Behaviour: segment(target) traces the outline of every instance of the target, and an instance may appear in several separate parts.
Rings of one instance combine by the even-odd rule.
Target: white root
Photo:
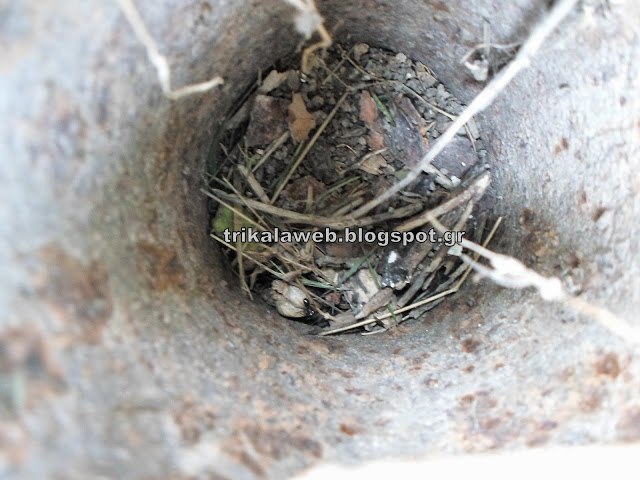
[[[121,10],[133,29],[135,34],[140,42],[145,46],[147,53],[149,59],[156,69],[159,82],[163,92],[169,99],[175,100],[192,94],[205,92],[215,87],[224,83],[222,77],[216,76],[209,80],[204,82],[187,85],[174,90],[171,86],[171,72],[169,64],[165,56],[161,55],[156,43],[147,29],[139,13],[132,0],[117,0]]]

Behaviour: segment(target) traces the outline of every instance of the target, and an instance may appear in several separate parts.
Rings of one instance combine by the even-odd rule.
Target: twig
[[[455,286],[450,289],[432,296],[428,298],[399,309],[395,310],[394,314],[398,314],[406,312],[435,301],[439,299],[457,292],[465,281],[471,268],[469,268],[463,277]],[[360,327],[383,320],[387,318],[392,317],[391,312],[378,317],[370,318],[354,324],[320,333],[319,336],[326,336]],[[491,240],[499,224],[501,223],[502,217],[500,217],[487,237],[483,245],[486,246]]]
[[[494,283],[508,288],[519,289],[530,287],[534,287],[543,300],[559,302],[567,306],[577,313],[597,320],[610,331],[624,340],[640,343],[640,328],[634,327],[604,308],[595,305],[587,301],[569,294],[565,289],[560,279],[556,277],[545,277],[530,269],[516,259],[507,255],[499,254],[463,238],[460,244],[464,247],[488,259],[492,268],[483,265],[464,254],[460,257],[481,275],[491,279]],[[430,220],[436,230],[443,231],[445,227],[434,218]]]
[[[269,199],[267,195],[264,190],[251,171],[242,165],[238,165],[238,169],[245,177],[250,187],[259,199],[264,203],[268,203]]]
[[[238,271],[242,288],[242,289],[246,291],[250,298],[253,299],[250,289],[246,281],[246,276],[243,262],[244,256],[244,245],[239,237],[236,241],[236,251],[239,255],[237,257]],[[241,227],[241,221],[238,216],[234,215],[233,222],[233,226],[235,230],[239,231]]]
[[[126,17],[139,41],[145,46],[147,53],[149,59],[156,69],[159,82],[163,92],[168,98],[174,100],[196,93],[205,92],[215,87],[224,83],[222,77],[216,76],[207,81],[199,83],[187,85],[174,90],[171,86],[171,72],[169,64],[165,56],[161,55],[156,44],[146,27],[141,17],[132,0],[117,0],[120,7],[125,17]]]
[[[490,177],[488,173],[484,173],[479,177],[466,189],[442,204],[436,207],[418,215],[404,222],[395,229],[401,232],[404,231],[409,231],[428,223],[432,217],[436,218],[473,199],[479,199],[484,193],[490,182]]]
[[[309,70],[309,57],[315,51],[321,48],[327,48],[332,44],[332,40],[331,36],[324,26],[322,17],[319,14],[313,0],[285,0],[298,10],[299,14],[296,20],[296,25],[298,32],[309,38],[315,30],[320,36],[322,40],[306,48],[303,53],[302,60],[302,71],[307,74]]]
[[[529,65],[532,58],[543,42],[571,11],[578,0],[561,0],[554,5],[549,13],[533,30],[518,52],[515,58],[503,69],[486,86],[450,125],[416,166],[411,169],[405,178],[391,187],[378,197],[359,208],[350,215],[355,218],[360,217],[379,205],[391,199],[396,193],[410,185],[435,158],[455,136],[460,129],[475,115],[489,106],[497,96],[521,70]]]
[[[255,172],[259,167],[263,165],[266,161],[288,138],[290,134],[289,131],[285,131],[267,150],[262,157],[258,162],[250,171]]]
[[[268,267],[251,256],[244,252],[240,252],[232,245],[222,239],[211,232],[210,236],[228,248],[239,253],[246,258],[255,263],[261,267],[266,271],[273,275],[277,278],[282,278],[283,274],[272,269]]]
[[[521,42],[516,42],[508,44],[497,44],[489,42],[484,43],[480,43],[471,48],[461,59],[459,63],[463,64],[477,51],[481,49],[489,49],[493,48],[498,49],[507,50],[515,48],[519,46]]]
[[[214,188],[211,192],[201,188],[201,192],[213,199],[218,201],[222,199],[235,204],[243,204],[250,208],[284,218],[286,223],[294,223],[339,229],[348,227],[359,226],[366,226],[389,220],[403,218],[418,212],[423,208],[421,204],[410,204],[396,209],[390,212],[386,212],[359,219],[351,219],[350,216],[340,218],[306,214],[302,214],[277,207],[237,195],[227,193]]]
[[[277,188],[270,202],[272,205],[289,181],[291,177],[302,161],[306,156],[317,140],[330,122],[333,117],[337,112],[340,106],[344,101],[350,92],[346,91],[342,96],[337,102],[337,103],[318,129],[292,166],[284,179]]]
[[[337,77],[337,74],[333,72],[338,71],[345,61],[346,60],[345,56],[344,51],[341,59],[336,66],[332,69],[328,68],[328,66],[324,65],[326,69],[330,72],[321,83],[321,85],[324,85],[332,75],[333,75]],[[352,51],[353,51],[354,47],[351,47],[349,51],[348,50],[347,55]],[[339,80],[343,83],[342,81],[338,76],[338,80]]]
[[[443,247],[433,259],[429,265],[425,267],[418,277],[414,279],[411,286],[403,296],[397,301],[397,306],[404,307],[416,294],[421,288],[426,290],[426,286],[423,287],[425,280],[428,275],[432,274],[439,268],[443,261],[449,250],[449,247]],[[453,230],[457,232],[462,230],[472,211],[474,206],[474,202],[470,201]]]

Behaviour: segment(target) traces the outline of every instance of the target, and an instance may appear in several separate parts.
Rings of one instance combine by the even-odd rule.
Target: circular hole
[[[308,57],[309,71],[300,71],[300,56],[279,63],[280,67],[268,70],[240,100],[221,123],[206,192],[212,202],[211,236],[222,245],[230,269],[237,273],[239,284],[250,298],[263,298],[285,317],[324,327],[322,334],[349,332],[380,333],[408,320],[424,320],[428,312],[460,289],[471,269],[460,259],[462,237],[488,243],[491,199],[485,193],[490,178],[487,153],[476,123],[473,119],[414,183],[395,197],[353,221],[350,217],[407,175],[464,108],[425,65],[398,53],[361,43],[349,45],[334,44],[327,51]],[[426,218],[427,211],[434,212],[448,231],[438,233]]]
[[[225,84],[214,91],[170,102],[163,97],[144,50],[114,4],[92,12],[71,8],[9,9],[6,14],[22,16],[1,81],[3,90],[37,94],[4,96],[0,108],[16,131],[7,136],[6,189],[0,207],[7,239],[1,257],[15,269],[2,275],[1,303],[11,326],[33,321],[38,328],[1,337],[10,354],[2,373],[9,386],[1,408],[9,410],[9,463],[52,478],[85,471],[91,476],[155,478],[166,477],[285,478],[316,462],[359,463],[382,457],[411,458],[549,445],[638,440],[636,354],[593,322],[541,301],[530,292],[502,290],[490,283],[469,283],[424,320],[407,322],[381,335],[310,336],[308,326],[282,319],[268,305],[247,299],[208,234],[209,211],[201,191],[208,155],[221,119],[257,75],[297,48],[292,9],[286,2],[227,2],[213,8],[206,2],[138,2],[144,20],[172,67],[172,82],[177,86],[224,73]],[[492,247],[515,256],[544,274],[571,277],[587,298],[634,319],[640,290],[636,278],[638,225],[632,197],[639,189],[632,147],[638,145],[636,69],[633,15],[609,15],[582,22],[579,9],[492,106],[476,118],[491,159],[493,210],[506,220]],[[547,2],[461,2],[370,1],[336,2],[317,2],[337,42],[385,47],[428,65],[453,95],[468,103],[481,86],[460,63],[461,56],[482,39],[487,17],[497,42],[522,40]],[[18,375],[4,375],[16,364]],[[25,397],[25,410],[14,408]]]

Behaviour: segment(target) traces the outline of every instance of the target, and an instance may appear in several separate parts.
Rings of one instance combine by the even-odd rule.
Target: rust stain
[[[585,211],[585,207],[588,201],[587,193],[586,192],[582,186],[581,186],[578,191],[577,205],[580,212],[584,212]]]
[[[593,222],[597,222],[602,216],[606,211],[606,208],[602,207],[597,207],[592,215],[592,218]]]
[[[302,452],[310,455],[315,458],[321,458],[323,453],[321,444],[307,436],[303,434],[291,432],[283,428],[266,428],[254,427],[243,430],[256,452],[276,460],[280,460],[290,455],[295,452]]]
[[[433,2],[432,7],[433,5],[434,10],[444,13],[450,13],[450,9],[448,7],[445,2],[440,1],[436,1],[438,2]]]
[[[461,347],[464,353],[474,353],[481,344],[480,341],[473,338],[467,338],[461,342]]]
[[[461,406],[472,404],[475,399],[475,395],[473,394],[466,394],[462,396],[458,399],[458,400]]]
[[[617,378],[621,371],[618,360],[616,355],[612,353],[603,356],[595,365],[596,372],[600,375],[607,375],[613,378]]]
[[[596,389],[591,389],[580,399],[579,404],[581,411],[587,413],[592,412],[598,409],[601,405],[603,400],[603,396],[602,392]]]
[[[196,403],[194,397],[189,395],[185,395],[182,400],[180,405],[174,413],[173,417],[176,424],[179,428],[184,441],[190,444],[196,443],[204,432],[214,429],[217,418],[217,411],[215,407],[211,405],[204,405]]]
[[[361,396],[365,396],[369,393],[364,390],[359,388],[352,387],[348,387],[344,389],[345,392],[352,395]]]
[[[238,458],[241,464],[242,464],[254,473],[257,477],[264,478],[266,475],[266,473],[262,466],[246,451],[242,451],[238,454]]]
[[[635,442],[640,441],[640,405],[629,408],[625,411],[616,426],[617,434],[620,440],[627,442]]]
[[[339,427],[341,432],[346,435],[349,436],[353,436],[359,433],[360,433],[360,429],[357,427],[352,425],[348,425],[344,423],[341,423]]]
[[[177,252],[175,250],[153,243],[142,241],[137,244],[137,254],[136,263],[140,272],[145,278],[150,288],[156,291],[162,292],[177,287],[184,287],[185,283],[186,271],[179,259]]]
[[[554,156],[556,156],[560,153],[567,150],[569,146],[568,141],[565,137],[562,137],[558,144],[554,147]]]
[[[86,263],[68,253],[59,246],[54,244],[40,249],[39,256],[46,267],[46,271],[36,276],[35,281],[38,294],[49,306],[54,314],[62,321],[69,324],[78,329],[83,340],[89,343],[96,343],[100,340],[102,333],[112,314],[113,304],[109,283],[108,271],[105,263],[95,259]]]

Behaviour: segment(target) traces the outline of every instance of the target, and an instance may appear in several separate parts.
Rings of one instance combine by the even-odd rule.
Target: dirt
[[[349,46],[336,45],[311,59],[312,68],[307,74],[299,71],[299,59],[286,60],[258,79],[254,91],[245,96],[228,117],[217,153],[219,167],[213,171],[210,185],[213,197],[226,191],[228,204],[217,209],[212,222],[212,232],[220,240],[226,227],[232,231],[251,227],[264,230],[283,229],[306,231],[321,229],[322,223],[302,222],[248,206],[247,199],[303,215],[326,218],[341,218],[385,191],[417,165],[435,139],[443,133],[464,107],[426,66],[401,54],[361,44]],[[365,328],[375,331],[387,329],[405,319],[393,310],[450,288],[462,274],[461,261],[443,242],[382,245],[376,240],[347,243],[308,242],[286,247],[274,244],[266,247],[254,242],[225,244],[232,265],[247,292],[255,291],[282,311],[297,312],[293,318],[332,327],[353,323],[362,312],[390,312],[386,321],[374,321]],[[407,190],[368,214],[389,214],[389,218],[366,227],[376,234],[396,229],[407,218],[426,208],[433,208],[462,194],[488,169],[487,154],[477,126],[472,119],[434,162],[436,174],[423,174]],[[485,235],[485,211],[464,202],[444,211],[439,221],[451,228],[456,224],[468,237],[481,242]],[[271,282],[280,278],[290,285],[294,306],[271,288]],[[406,315],[417,317],[439,302],[434,302]],[[344,228],[334,228],[339,238],[344,238]],[[428,232],[430,224],[412,230]],[[402,208],[411,210],[407,215],[400,215]]]

